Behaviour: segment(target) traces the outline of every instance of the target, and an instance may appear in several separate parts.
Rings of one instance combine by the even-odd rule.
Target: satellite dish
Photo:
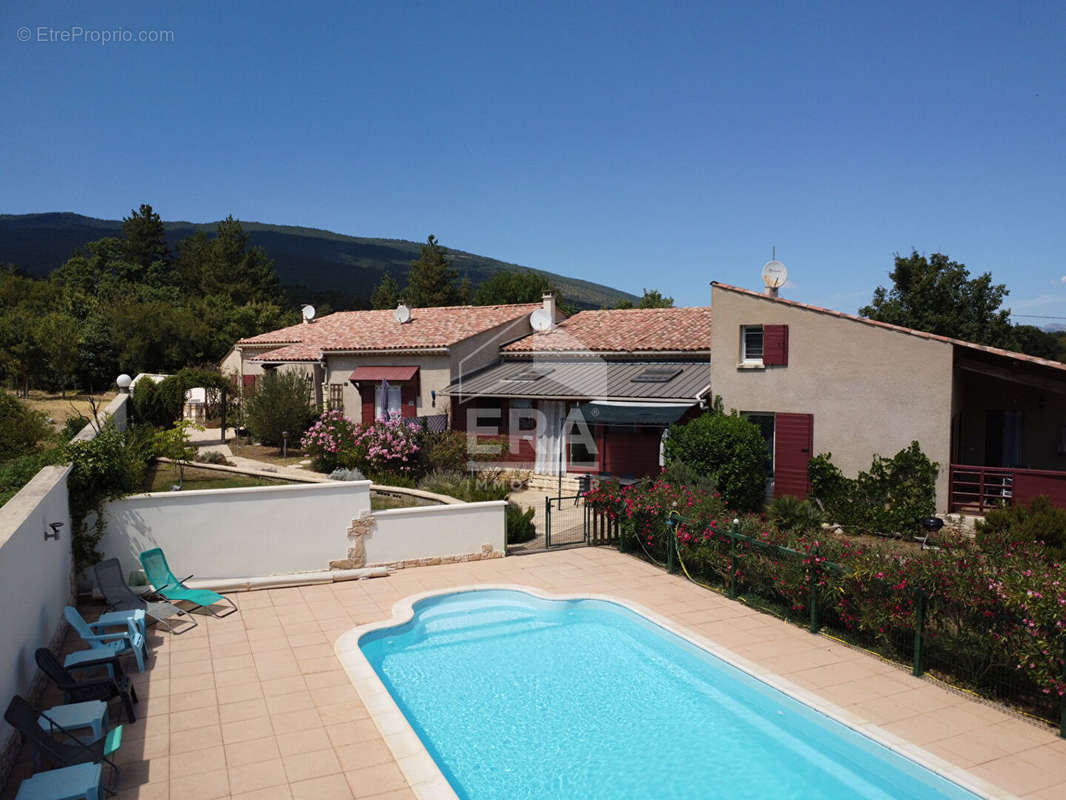
[[[530,314],[529,320],[530,324],[534,331],[543,332],[550,330],[554,321],[550,312],[543,308],[538,308]]]
[[[406,305],[401,303],[397,307],[394,313],[394,317],[398,323],[403,324],[408,322],[411,318],[411,311]]]
[[[316,312],[315,308],[312,305],[306,304],[302,306],[301,312],[304,321],[309,322],[313,320],[315,316]]]
[[[762,276],[766,289],[776,289],[784,285],[787,279],[788,275],[787,269],[782,262],[775,260],[770,260],[762,267]]]

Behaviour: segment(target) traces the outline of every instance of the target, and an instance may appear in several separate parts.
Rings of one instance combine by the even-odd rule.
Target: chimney
[[[545,292],[542,297],[543,304],[543,308],[551,323],[551,326],[554,327],[556,315],[556,304],[554,294],[551,292]]]

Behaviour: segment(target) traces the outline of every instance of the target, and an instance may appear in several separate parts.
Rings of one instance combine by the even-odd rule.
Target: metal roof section
[[[466,398],[497,397],[575,399],[640,399],[666,401],[694,401],[707,392],[709,380],[709,365],[707,361],[622,361],[577,359],[552,361],[549,368],[541,364],[532,368],[528,360],[510,359],[458,379],[442,390],[438,394]],[[657,377],[654,381],[641,378],[650,372]],[[533,372],[540,377],[530,377]]]

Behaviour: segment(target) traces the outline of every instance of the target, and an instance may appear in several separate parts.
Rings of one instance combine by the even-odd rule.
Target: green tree
[[[759,427],[750,421],[735,414],[706,413],[686,423],[671,426],[664,448],[665,459],[668,465],[679,462],[688,466],[698,474],[712,479],[729,508],[739,511],[752,511],[761,507],[764,501],[769,458],[764,437]]]
[[[227,298],[233,303],[239,305],[251,302],[268,302],[280,305],[283,301],[283,294],[272,261],[261,247],[249,247],[249,238],[239,221],[230,216],[218,223],[215,237],[208,237],[201,231],[179,243],[176,269],[179,280],[186,291],[201,296],[217,295]]]
[[[990,272],[972,279],[964,264],[952,261],[944,254],[935,253],[927,258],[913,250],[909,257],[895,256],[895,268],[890,274],[892,288],[879,287],[875,290],[872,303],[860,309],[859,314],[871,319],[990,346],[1009,347],[1014,343],[1009,311],[1000,308],[1009,291],[1003,284],[993,284]]]
[[[179,488],[183,487],[184,467],[197,455],[197,449],[191,442],[189,430],[193,429],[203,431],[204,427],[189,420],[182,419],[174,422],[171,428],[156,431],[152,439],[152,447],[157,456],[171,459],[177,465],[179,478],[178,483]]]
[[[400,301],[400,291],[399,286],[388,270],[386,270],[381,280],[375,288],[371,298],[371,307],[374,309],[389,309],[396,308]]]
[[[643,309],[656,308],[664,308],[673,307],[674,303],[674,299],[663,295],[660,291],[652,289],[651,290],[644,288],[642,297],[635,305],[633,301],[626,299],[620,300],[615,306],[616,309],[626,309],[639,308]]]
[[[463,300],[457,281],[459,277],[447,257],[447,250],[439,244],[435,237],[431,234],[421,249],[420,257],[412,262],[408,275],[408,285],[404,295],[407,302],[416,307],[445,306],[461,304]]]
[[[290,443],[298,442],[317,415],[309,402],[308,382],[302,373],[292,371],[280,372],[275,370],[268,372],[257,383],[254,391],[244,402],[244,414],[246,425],[256,439],[265,444],[281,446],[285,432]]]
[[[50,438],[53,432],[43,413],[34,410],[7,392],[0,390],[0,455],[0,461],[28,454],[38,450],[42,442]]]
[[[52,312],[40,319],[37,325],[35,334],[38,340],[38,345],[46,361],[52,384],[64,391],[74,383],[78,367],[80,351],[79,346],[82,322],[63,312]]]
[[[544,275],[528,270],[501,270],[479,285],[472,300],[474,305],[493,305],[531,303],[539,302],[547,291],[554,294],[557,307],[565,314],[571,313],[569,308],[557,287]]]
[[[139,266],[145,274],[157,263],[165,263],[169,261],[169,254],[166,243],[165,230],[162,220],[149,204],[141,204],[140,210],[131,210],[130,217],[124,217],[122,227],[125,256],[128,261]]]

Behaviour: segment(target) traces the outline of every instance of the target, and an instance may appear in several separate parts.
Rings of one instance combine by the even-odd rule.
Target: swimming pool
[[[627,608],[604,600],[546,600],[521,591],[493,589],[441,594],[416,601],[409,621],[361,634],[358,647],[456,794],[470,800],[521,800],[536,798],[973,798],[978,796],[773,688]]]

